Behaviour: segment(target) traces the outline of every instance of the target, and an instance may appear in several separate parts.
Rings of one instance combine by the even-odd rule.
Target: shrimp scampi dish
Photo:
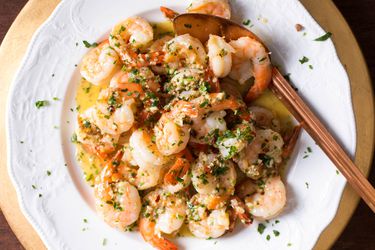
[[[80,107],[77,119],[77,128],[74,136],[77,147],[77,157],[83,169],[87,182],[92,186],[97,213],[108,225],[121,231],[139,231],[145,241],[157,249],[178,249],[172,238],[189,235],[204,239],[220,237],[231,232],[236,224],[250,225],[255,220],[269,220],[281,214],[287,202],[287,189],[283,180],[282,171],[299,135],[289,122],[287,127],[270,105],[261,105],[256,100],[270,94],[267,88],[271,80],[272,68],[270,54],[263,44],[253,38],[243,37],[233,41],[211,34],[206,44],[188,34],[174,35],[171,23],[149,23],[145,17],[132,16],[114,25],[107,40],[100,42],[85,55],[80,65],[80,71],[82,78],[76,100]],[[187,12],[204,13],[230,19],[231,12],[228,0],[196,0],[187,8]],[[158,31],[158,26],[164,26],[164,31]]]

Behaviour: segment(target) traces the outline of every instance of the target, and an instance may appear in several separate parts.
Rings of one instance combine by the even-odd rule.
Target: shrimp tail
[[[163,6],[160,6],[160,10],[164,15],[167,18],[172,20],[177,16],[180,14],[178,13],[173,10]]]
[[[250,88],[246,96],[246,102],[250,102],[254,100],[262,94],[268,87],[271,81],[272,77],[271,73],[261,73],[256,77],[254,85]],[[267,70],[270,72],[271,72],[271,70]]]
[[[246,225],[248,225],[252,224],[253,220],[246,206],[242,200],[238,197],[237,196],[233,196],[230,202],[230,206],[232,207],[235,214],[236,218],[239,218],[242,223]]]
[[[241,101],[238,100],[231,96],[228,99],[222,100],[212,104],[211,112],[212,111],[219,111],[227,109],[233,110],[234,111],[245,106],[245,104]],[[216,94],[212,94],[209,96],[213,96]]]
[[[149,219],[142,217],[140,220],[139,225],[139,229],[141,234],[145,241],[149,243],[156,248],[160,250],[178,250],[178,247],[174,244],[168,240],[156,234],[155,229],[155,223],[150,221]]]
[[[190,163],[185,159],[181,158],[177,158],[177,159],[174,165],[173,165],[165,176],[164,179],[164,183],[168,184],[175,185],[178,183],[178,180],[183,178],[188,172],[190,168]]]
[[[284,138],[285,144],[283,148],[282,154],[282,158],[284,159],[288,159],[291,155],[292,154],[296,144],[302,128],[302,124],[299,124],[293,128],[293,130],[290,135],[286,136],[286,138]]]

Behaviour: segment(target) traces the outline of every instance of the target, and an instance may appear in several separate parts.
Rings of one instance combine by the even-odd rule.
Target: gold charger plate
[[[29,0],[10,28],[0,48],[0,65],[2,65],[0,75],[0,150],[1,154],[0,161],[0,206],[10,226],[22,244],[27,249],[46,249],[40,239],[20,210],[15,190],[11,182],[7,170],[5,123],[6,104],[9,87],[18,68],[33,34],[36,30],[48,17],[59,2],[58,0]],[[345,20],[335,6],[330,0],[300,0],[306,8],[324,29],[333,33],[333,39],[339,56],[349,75],[357,129],[357,148],[354,161],[367,176],[371,166],[374,143],[374,110],[371,81],[365,61],[355,38]],[[347,186],[344,191],[338,211],[334,219],[321,235],[314,249],[329,249],[344,229],[351,217],[358,203],[359,199],[353,190]]]

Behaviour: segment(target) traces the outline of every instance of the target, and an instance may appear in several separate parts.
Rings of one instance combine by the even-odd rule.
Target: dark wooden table
[[[357,38],[367,61],[371,76],[375,80],[375,17],[374,13],[375,5],[375,0],[333,0],[348,22]],[[350,222],[343,233],[335,244],[333,249],[337,250],[346,249],[375,250],[375,216],[367,206],[361,201]],[[0,0],[0,40],[1,42],[11,24],[19,12],[27,1],[23,0]],[[24,249],[9,227],[2,213],[0,213],[0,249],[8,250],[19,249]],[[371,183],[375,186],[375,167],[374,165],[369,177]]]

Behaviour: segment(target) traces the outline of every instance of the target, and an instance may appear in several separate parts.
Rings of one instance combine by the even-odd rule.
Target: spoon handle
[[[301,123],[303,127],[337,167],[352,187],[366,203],[375,214],[375,190],[359,169],[320,121],[308,107],[282,75],[275,67],[273,70],[273,82],[269,85],[271,90],[284,104],[297,120]]]

